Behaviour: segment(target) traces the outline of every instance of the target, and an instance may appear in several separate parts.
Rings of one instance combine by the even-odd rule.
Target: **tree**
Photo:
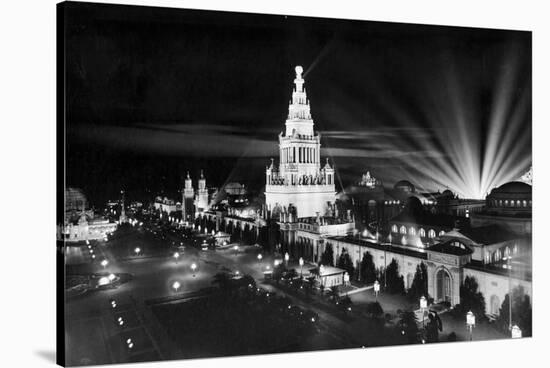
[[[416,343],[418,340],[418,333],[419,333],[417,321],[415,313],[412,311],[405,311],[401,313],[399,324],[401,328],[401,333],[406,336],[408,343]]]
[[[485,301],[484,297],[482,293],[478,291],[478,284],[476,279],[472,276],[466,276],[463,283],[460,287],[460,304],[456,307],[462,318],[467,312],[471,311],[476,317],[479,321],[485,317]]]
[[[388,266],[385,273],[387,287],[389,292],[393,294],[398,294],[404,292],[404,281],[403,276],[399,276],[399,266],[394,257],[391,262]]]
[[[424,296],[428,299],[428,286],[427,288],[428,281],[427,268],[422,261],[419,265],[417,265],[415,273],[411,286],[407,292],[407,297],[412,301],[417,301],[420,297]]]
[[[367,304],[366,308],[366,312],[369,317],[374,318],[381,318],[384,312],[383,309],[379,303],[377,302],[372,302]]]
[[[376,271],[372,255],[367,250],[363,255],[360,266],[360,274],[363,282],[369,284],[373,283],[376,279]]]
[[[338,259],[336,266],[339,268],[346,270],[346,271],[350,277],[354,274],[355,267],[354,266],[350,256],[349,255],[346,249],[344,248],[339,258]]]
[[[328,266],[333,266],[334,264],[334,254],[333,249],[331,244],[327,244],[324,251],[321,256],[321,261],[319,262],[323,265]]]
[[[518,325],[522,332],[522,336],[529,337],[532,335],[532,308],[529,296],[525,292],[522,286],[518,286],[512,290],[512,325]],[[498,321],[503,331],[508,331],[509,325],[509,294],[506,294],[505,298],[501,306]]]

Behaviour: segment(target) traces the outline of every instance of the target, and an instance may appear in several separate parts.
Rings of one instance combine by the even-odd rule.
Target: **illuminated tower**
[[[279,133],[279,147],[280,151],[278,168],[272,163],[266,170],[266,188],[265,192],[267,209],[272,212],[272,216],[278,216],[277,212],[288,214],[290,204],[296,209],[296,217],[310,217],[326,214],[329,207],[335,200],[334,170],[327,161],[321,170],[320,147],[320,135],[314,133],[314,123],[311,116],[309,101],[307,97],[302,76],[303,68],[297,65],[295,69],[296,75],[294,82],[295,86],[289,106],[288,115],[285,125],[285,132]],[[282,216],[282,218],[292,219],[292,216]]]
[[[201,174],[198,183],[198,189],[196,198],[195,203],[195,208],[197,212],[202,212],[208,210],[208,191],[206,187],[206,180],[203,174],[203,172],[201,169]]]
[[[194,218],[193,199],[194,201],[194,190],[192,185],[192,181],[188,171],[187,174],[182,195],[182,218],[185,222],[190,219],[193,220]]]
[[[121,190],[121,197],[122,195],[121,204],[121,211],[119,219],[119,223],[121,224],[127,222],[127,218],[125,212],[125,199],[124,192],[125,191]]]

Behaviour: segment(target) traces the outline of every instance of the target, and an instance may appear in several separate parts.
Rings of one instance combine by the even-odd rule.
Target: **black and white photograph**
[[[2,213],[3,346],[0,366],[232,367],[470,367],[514,367],[543,365],[547,336],[546,245],[547,132],[548,30],[542,5],[489,0],[440,3],[432,0],[375,2],[253,1],[136,0],[74,1],[46,0],[3,5],[2,116],[6,133],[2,139],[4,209]]]
[[[76,366],[344,349],[367,349],[384,346],[527,338],[532,337],[532,114],[531,31],[521,31],[121,5],[65,2],[58,4],[58,103],[64,114],[57,130],[63,179],[57,186],[64,198],[57,198],[58,294],[63,300],[64,355],[57,358],[63,365]]]

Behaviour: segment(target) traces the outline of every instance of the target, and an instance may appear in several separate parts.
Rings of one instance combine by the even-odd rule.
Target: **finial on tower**
[[[185,178],[190,179],[190,175],[188,170],[187,173],[187,177]]]
[[[204,179],[203,171],[201,168],[201,172],[200,177],[202,179]]]
[[[300,79],[303,72],[303,70],[302,66],[299,65],[295,67],[295,70],[297,78]]]

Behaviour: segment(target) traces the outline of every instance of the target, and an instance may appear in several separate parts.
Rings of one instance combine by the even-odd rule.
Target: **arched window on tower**
[[[422,228],[420,228],[419,232],[419,236],[421,237],[425,237],[426,235],[426,233],[424,229]]]
[[[406,227],[405,226],[401,226],[400,229],[400,233],[406,235],[407,233]]]
[[[392,225],[392,232],[396,233],[398,232],[398,228],[397,225],[393,224],[395,225]]]
[[[410,236],[414,236],[416,235],[416,231],[414,227],[410,227],[409,230],[409,234]]]
[[[434,230],[432,229],[430,229],[428,233],[428,237],[431,238],[435,238],[436,234]]]

